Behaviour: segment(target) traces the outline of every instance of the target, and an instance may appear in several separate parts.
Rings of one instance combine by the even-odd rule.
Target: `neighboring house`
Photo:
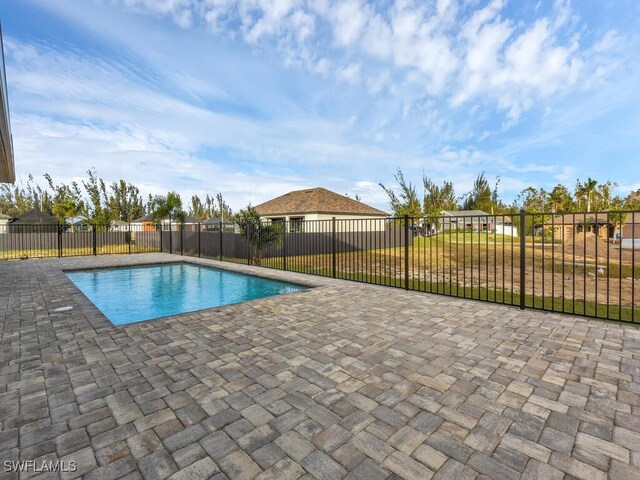
[[[11,217],[8,216],[0,213],[0,234],[4,234],[7,233],[7,225]]]
[[[280,222],[287,222],[289,231],[293,233],[302,232],[330,232],[332,228],[331,220],[335,217],[337,221],[336,226],[336,231],[384,231],[386,226],[389,215],[385,212],[343,195],[333,192],[321,187],[316,188],[293,191],[258,205],[255,208],[263,221]]]
[[[160,222],[154,221],[152,213],[131,221],[131,231],[156,231],[158,223],[161,223],[163,231],[180,231],[180,222],[175,220],[163,219]],[[186,215],[184,222],[184,231],[196,231],[198,221],[194,218]]]
[[[10,220],[8,224],[9,232],[14,233],[47,232],[58,232],[59,221],[56,218],[36,208]]]
[[[543,228],[548,230],[553,229],[554,238],[564,241],[570,241],[578,234],[589,233],[593,233],[603,240],[608,241],[613,241],[620,237],[620,229],[616,222],[614,214],[600,213],[568,213],[560,215],[556,215],[544,222]]]
[[[640,249],[640,213],[630,213],[626,215],[625,222],[622,227],[621,236],[621,248],[627,248]]]
[[[443,230],[454,229],[476,230],[479,231],[484,230],[488,231],[492,229],[492,225],[496,222],[489,214],[480,210],[468,210],[452,211],[444,210],[439,214],[443,217],[438,220],[443,224],[438,227]]]
[[[220,230],[220,226],[222,222],[220,218],[209,218],[201,222],[201,230],[204,231],[218,231]]]
[[[162,219],[161,222],[163,231],[180,231],[181,222],[176,220]],[[182,223],[183,231],[197,231],[197,225],[198,221],[193,217],[186,215]]]
[[[443,230],[456,229],[493,232],[502,235],[516,237],[518,234],[518,230],[513,224],[512,217],[505,215],[490,214],[481,210],[462,210],[456,211],[444,210],[440,212],[441,217],[438,219],[441,224],[438,229]]]
[[[128,232],[130,228],[130,224],[121,220],[114,220],[110,222],[110,230],[116,232]]]
[[[135,232],[143,232],[156,231],[156,224],[153,218],[153,214],[147,214],[143,216],[133,220],[131,223],[131,230]]]
[[[73,232],[88,231],[92,229],[92,225],[83,217],[76,217],[70,218],[65,221],[66,225],[70,226],[70,231]]]
[[[495,226],[494,230],[496,234],[513,237],[518,237],[518,230],[517,226],[513,224],[513,220],[510,216],[504,215],[494,215],[495,221]]]

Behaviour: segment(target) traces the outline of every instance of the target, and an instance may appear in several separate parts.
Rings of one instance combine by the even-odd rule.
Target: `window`
[[[302,233],[304,230],[304,217],[291,217],[290,220],[290,232],[293,233]]]

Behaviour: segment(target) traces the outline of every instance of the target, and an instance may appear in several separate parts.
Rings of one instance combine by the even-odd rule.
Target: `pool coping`
[[[62,270],[70,266],[112,266],[171,263],[181,257],[165,254],[89,257],[2,264],[5,318],[0,383],[0,431],[9,459],[76,459],[80,473],[100,479],[115,471],[134,476],[191,477],[196,468],[204,468],[208,477],[221,471],[231,477],[284,476],[283,471],[335,478],[381,474],[410,478],[492,477],[496,471],[509,478],[562,477],[579,469],[593,477],[630,478],[640,472],[639,427],[633,423],[639,377],[640,329],[558,313],[545,312],[357,282],[234,264],[217,267],[285,281],[306,280],[317,288],[305,289],[305,296],[278,296],[118,327],[111,325],[96,332],[89,324],[101,322],[97,313],[71,287]],[[264,453],[278,449],[284,451],[285,463],[265,463]],[[204,459],[183,461],[186,448],[206,451]],[[148,435],[158,439],[147,452],[137,448]],[[54,308],[70,304],[78,307],[70,312],[53,313]],[[183,259],[189,263],[217,266],[216,261]],[[491,453],[484,447],[497,442]]]
[[[131,258],[127,256],[126,261],[106,266],[87,267],[73,266],[58,269],[58,273],[64,277],[64,287],[69,290],[69,294],[78,305],[70,305],[78,308],[95,331],[99,333],[112,328],[121,330],[130,327],[143,325],[150,322],[178,320],[183,317],[197,313],[220,309],[241,303],[250,303],[277,296],[275,295],[226,304],[213,307],[148,319],[119,325],[112,322],[75,284],[65,273],[69,272],[130,268],[171,264],[186,264],[199,265],[226,271],[259,277],[264,279],[290,283],[305,289],[294,292],[283,293],[279,295],[303,294],[311,289],[324,286],[327,284],[316,280],[323,277],[305,278],[309,276],[302,273],[267,269],[257,266],[230,263],[212,259],[194,258],[182,258],[178,260],[170,259],[151,262],[143,259],[141,263],[132,263]],[[300,276],[300,281],[282,278],[284,274]],[[276,275],[264,275],[269,272]],[[49,313],[59,313],[54,310]]]

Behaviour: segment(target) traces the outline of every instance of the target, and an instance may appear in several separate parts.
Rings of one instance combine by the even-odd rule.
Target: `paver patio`
[[[60,473],[61,478],[107,479],[112,478],[178,479],[223,478],[414,479],[534,478],[640,479],[640,331],[637,327],[388,288],[163,254],[0,262],[0,478],[57,478],[59,473],[7,472],[7,460],[61,460],[77,462],[78,471]],[[178,261],[197,262],[315,286],[305,291],[115,328],[68,280],[61,269]],[[75,308],[64,313],[53,310],[67,304]]]

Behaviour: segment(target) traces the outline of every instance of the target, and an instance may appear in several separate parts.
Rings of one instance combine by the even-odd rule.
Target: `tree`
[[[259,215],[255,208],[249,204],[245,209],[241,209],[236,216],[235,220],[240,230],[240,234],[246,238],[251,248],[251,263],[259,265],[264,251],[271,246],[278,244],[281,240],[284,230],[281,223],[261,223]]]
[[[612,192],[618,185],[616,182],[607,181],[604,183],[600,183],[597,187],[597,191],[594,199],[595,207],[595,211],[604,211],[610,209],[613,205],[615,199],[614,198]],[[617,203],[621,206],[621,201]]]
[[[552,213],[563,212],[568,212],[573,210],[573,201],[571,195],[569,191],[564,185],[558,184],[553,189],[549,194],[547,200],[547,204]]]
[[[105,182],[97,176],[97,171],[90,169],[86,171],[89,177],[87,181],[81,181],[89,198],[87,205],[87,218],[91,223],[98,224],[107,224],[110,220],[110,213],[108,209],[103,207],[103,203],[106,203],[107,196]]]
[[[548,193],[543,189],[539,190],[533,187],[528,187],[519,194],[516,201],[519,205],[520,208],[524,209],[528,212],[540,213],[545,211],[546,206],[548,203]]]
[[[177,221],[181,223],[185,221],[185,213],[182,208],[182,201],[180,195],[175,192],[169,192],[166,196],[156,195],[152,200],[150,204],[150,208],[155,221],[166,219]]]
[[[640,189],[631,192],[625,199],[624,204],[625,208],[631,210],[640,210]]]
[[[233,221],[233,213],[231,209],[227,204],[223,198],[222,192],[216,193],[217,209],[214,216],[220,218],[222,222],[227,221]]]
[[[205,208],[201,200],[198,195],[193,195],[191,198],[191,205],[189,210],[189,214],[199,221],[205,220],[205,219],[209,218],[208,213],[209,213]]]
[[[620,238],[622,238],[623,226],[626,222],[627,217],[627,213],[622,211],[629,207],[626,204],[626,199],[624,200],[619,197],[615,197],[611,202],[610,206],[612,210],[609,212],[608,217],[609,222],[610,222],[618,227],[620,234]]]
[[[594,196],[598,193],[596,189],[598,182],[595,180],[589,177],[585,182],[581,182],[578,178],[576,185],[575,192],[576,201],[577,200],[581,207],[583,205],[579,202],[586,202],[586,211],[589,212],[591,211],[591,207]]]
[[[437,228],[439,227],[439,222],[438,218],[443,210],[457,210],[458,206],[453,183],[445,181],[442,186],[438,185],[428,177],[423,174],[423,184],[424,188],[423,203],[423,212],[429,223]]]
[[[110,186],[111,194],[108,201],[109,209],[111,215],[111,219],[116,219],[129,222],[145,214],[143,201],[138,187],[122,179],[117,182],[113,182]]]
[[[44,175],[50,187],[54,192],[52,210],[52,214],[57,218],[60,223],[64,224],[67,219],[74,218],[86,212],[80,189],[77,183],[73,181],[70,186],[64,184],[54,185],[52,178],[48,173]]]
[[[422,216],[422,210],[421,203],[418,197],[415,186],[409,182],[407,183],[402,172],[398,166],[397,173],[393,176],[401,188],[401,193],[398,195],[390,188],[385,187],[382,183],[378,183],[389,197],[390,205],[395,217],[401,217],[407,215],[411,217],[417,217]]]
[[[457,210],[458,207],[454,187],[452,182],[445,181],[441,186],[439,186],[427,176],[423,176],[424,193],[423,200],[423,210],[425,214],[438,214],[443,210]]]
[[[476,179],[474,182],[472,190],[463,196],[464,200],[462,210],[481,210],[493,214],[495,210],[502,209],[503,206],[499,199],[498,192],[498,186],[500,181],[499,176],[496,180],[493,190],[491,188],[488,181],[485,176],[484,170]]]
[[[191,197],[191,205],[189,210],[190,214],[199,220],[204,220],[210,218],[219,218],[223,221],[233,221],[233,212],[223,198],[222,193],[219,193],[212,197],[207,194],[204,203],[197,194]]]

